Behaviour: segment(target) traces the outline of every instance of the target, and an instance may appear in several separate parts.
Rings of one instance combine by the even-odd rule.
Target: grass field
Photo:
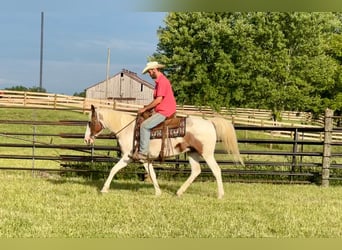
[[[103,180],[94,181],[83,178],[64,178],[57,175],[35,175],[30,172],[16,172],[2,171],[0,175],[0,238],[121,238],[261,238],[265,237],[280,238],[333,238],[342,236],[342,201],[341,197],[342,187],[338,186],[324,188],[314,185],[285,185],[261,184],[224,183],[226,194],[223,200],[216,199],[216,182],[195,182],[181,198],[176,197],[175,192],[182,182],[160,180],[163,195],[155,198],[152,184],[135,180],[116,180],[112,184],[110,193],[104,195],[99,193]]]
[[[74,176],[62,176],[56,173],[43,173],[27,171],[1,171],[0,173],[0,238],[170,238],[322,238],[334,238],[342,236],[342,201],[341,197],[342,187],[337,185],[324,188],[314,185],[284,185],[248,183],[224,183],[226,195],[222,200],[217,200],[216,184],[212,178],[199,178],[197,182],[193,183],[181,199],[174,195],[182,183],[178,178],[160,178],[159,182],[163,193],[161,197],[155,197],[152,183],[140,181],[136,178],[128,179],[117,179],[112,183],[110,192],[103,196],[99,191],[104,183],[103,179],[93,179]],[[18,109],[2,109],[2,119],[15,120],[86,120],[86,115],[73,112],[62,112],[50,110],[41,111]],[[40,126],[34,127],[3,124],[0,132],[31,132],[35,128],[37,133],[83,133],[85,128],[77,127]],[[0,162],[1,166],[32,167],[32,161],[3,159]],[[52,168],[60,167],[59,162],[35,160],[35,167]],[[19,152],[12,148],[2,148],[1,154],[30,154],[30,148]],[[0,141],[18,143],[18,139],[1,136]],[[38,139],[45,143],[51,143],[51,138],[43,137]],[[65,143],[62,138],[55,137],[53,143]],[[68,143],[80,143],[78,139],[68,139]],[[46,154],[51,155],[53,150],[47,149]],[[33,138],[22,136],[20,140]],[[45,154],[42,150],[36,154]],[[57,156],[61,152],[55,152]]]
[[[83,143],[83,139],[66,139],[56,136],[36,136],[34,139],[31,135],[9,136],[5,133],[17,133],[48,134],[71,133],[84,133],[85,127],[77,126],[60,126],[42,125],[14,124],[1,124],[0,133],[0,143],[11,143],[28,144],[32,145],[32,141],[35,140],[37,144],[79,144]],[[87,115],[77,112],[69,111],[43,110],[12,108],[1,108],[1,120],[6,120],[41,121],[45,121],[56,122],[62,120],[80,120],[82,121],[87,120]],[[19,148],[5,147],[1,147],[1,154],[8,155],[8,154],[21,155],[29,155],[33,154],[32,147],[17,149]],[[32,161],[25,160],[0,159],[0,166],[26,167],[32,167]],[[58,156],[61,154],[70,153],[70,151],[58,149],[46,149],[36,148],[34,153],[37,155],[47,155]],[[61,165],[59,162],[49,161],[42,161],[36,160],[33,165],[37,168],[57,168]]]

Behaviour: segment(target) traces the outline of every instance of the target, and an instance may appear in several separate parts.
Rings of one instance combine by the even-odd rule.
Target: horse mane
[[[136,116],[137,115],[132,114],[122,111],[109,109],[103,108],[99,108],[97,111],[98,119],[102,121],[104,124],[104,126],[113,131],[116,131],[121,129],[126,126],[134,120],[135,120]]]

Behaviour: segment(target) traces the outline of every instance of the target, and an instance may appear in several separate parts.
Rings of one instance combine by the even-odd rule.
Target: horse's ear
[[[96,120],[97,118],[95,109],[94,105],[91,105],[91,110],[92,116],[91,114],[92,120]]]

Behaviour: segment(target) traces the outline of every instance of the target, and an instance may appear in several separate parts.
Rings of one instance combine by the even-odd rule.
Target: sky
[[[129,5],[130,1],[108,0],[93,1],[89,0],[1,0],[0,17],[0,89],[9,88],[14,86],[39,87],[40,83],[41,12],[44,12],[42,86],[47,92],[52,93],[71,95],[78,93],[95,84],[106,79],[107,73],[108,49],[110,50],[110,62],[109,72],[111,76],[125,69],[135,72],[140,77],[151,82],[153,81],[141,73],[150,56],[156,51],[158,41],[157,28],[165,26],[164,21],[167,12],[152,12],[134,11]]]

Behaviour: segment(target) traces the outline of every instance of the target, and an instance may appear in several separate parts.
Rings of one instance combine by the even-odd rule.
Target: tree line
[[[36,92],[47,93],[47,90],[45,88],[41,88],[36,86],[28,87],[26,87],[22,85],[16,85],[16,86],[5,88],[4,88],[5,90],[20,91]],[[85,97],[85,90],[81,92],[76,92],[72,95],[74,96]]]
[[[193,12],[170,12],[165,16],[164,23],[157,31],[159,40],[156,52],[148,58],[166,64],[165,72],[172,82],[178,104],[188,104],[202,106],[209,106],[217,110],[223,107],[263,108],[273,110],[275,114],[283,110],[302,111],[310,111],[314,114],[321,114],[327,107],[341,112],[342,103],[342,13],[322,12],[294,12],[290,13],[280,12],[242,12],[237,13]]]

